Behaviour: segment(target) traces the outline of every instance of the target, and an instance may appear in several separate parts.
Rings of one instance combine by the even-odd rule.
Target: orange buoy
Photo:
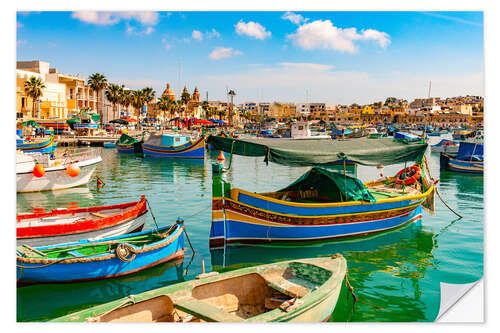
[[[66,173],[71,177],[75,177],[79,175],[80,174],[80,170],[79,166],[78,166],[74,164],[69,164],[66,169]]]
[[[217,159],[219,161],[224,161],[225,159],[223,152],[224,151],[220,151],[220,153]]]
[[[42,165],[37,163],[34,168],[32,172],[34,176],[35,177],[40,178],[44,176],[45,172],[45,171]]]

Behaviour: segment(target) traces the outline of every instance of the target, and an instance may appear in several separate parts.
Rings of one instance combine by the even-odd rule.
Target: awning
[[[265,156],[267,161],[290,166],[302,166],[327,165],[339,160],[349,160],[362,165],[388,165],[421,160],[427,148],[428,143],[409,143],[391,138],[381,138],[377,139],[361,138],[346,140],[304,140],[282,139],[262,138],[240,139],[226,138],[218,136],[209,136],[207,143],[212,145],[213,149],[244,156]]]

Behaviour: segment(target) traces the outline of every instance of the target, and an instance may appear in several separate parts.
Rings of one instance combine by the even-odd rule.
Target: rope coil
[[[135,249],[130,245],[125,243],[122,243],[118,244],[115,250],[115,251],[117,258],[124,262],[129,262],[133,260],[136,256]]]

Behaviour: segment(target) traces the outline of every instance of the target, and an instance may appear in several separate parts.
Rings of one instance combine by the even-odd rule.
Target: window
[[[24,108],[26,107],[25,103],[26,101],[25,97],[22,97],[21,102],[22,102],[21,105],[22,103],[21,107]]]

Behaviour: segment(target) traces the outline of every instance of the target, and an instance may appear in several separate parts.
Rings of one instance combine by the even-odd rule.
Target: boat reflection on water
[[[17,288],[17,321],[42,321],[61,316],[124,297],[184,281],[184,263],[182,258],[128,276],[111,279],[79,283],[61,284],[51,284],[49,289],[46,285],[34,285]]]
[[[23,193],[18,193],[16,197],[17,201],[17,212],[19,213],[33,210],[33,208],[38,208],[42,207],[46,210],[61,207],[67,208],[68,204],[76,202],[80,207],[95,206],[101,205],[100,201],[95,199],[90,189],[86,186],[82,187],[78,187],[53,191],[47,191]]]
[[[420,291],[426,271],[436,265],[432,252],[435,246],[434,233],[426,230],[421,226],[421,221],[417,222],[396,230],[357,240],[318,242],[300,246],[266,245],[249,246],[237,245],[228,246],[224,249],[211,249],[212,268],[217,271],[231,270],[243,267],[301,258],[324,256],[340,253],[346,258],[348,265],[348,278],[359,301],[356,305],[352,321],[393,321],[395,317],[394,311],[398,312],[398,318],[405,318],[404,313],[410,311],[412,320],[425,320],[428,316],[427,311],[435,312],[439,309],[426,309],[425,302]],[[374,289],[371,285],[375,275],[387,275],[384,279],[387,285],[381,285]],[[374,313],[373,306],[381,309],[374,318],[370,318],[365,315]],[[435,291],[439,299],[439,284]],[[390,299],[386,296],[391,293]]]

